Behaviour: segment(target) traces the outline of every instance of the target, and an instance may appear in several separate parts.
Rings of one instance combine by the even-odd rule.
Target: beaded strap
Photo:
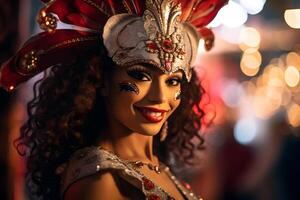
[[[158,200],[170,200],[175,199],[169,194],[140,172],[135,169],[127,162],[123,160],[116,155],[100,147],[91,146],[81,149],[75,152],[69,161],[67,165],[66,170],[62,173],[61,190],[61,196],[63,200],[64,195],[70,186],[77,181],[83,178],[97,173],[104,170],[113,170],[117,172],[123,179],[137,188],[145,195],[146,199],[151,200],[155,199]],[[187,200],[198,200],[198,198],[192,193],[186,189],[181,184],[176,178],[170,171],[168,167],[165,167],[164,169],[176,186],[181,192]]]
[[[125,180],[141,191],[146,197],[146,199],[150,199],[165,200],[170,199],[168,194],[160,187],[156,185],[150,180],[134,169],[124,161],[114,154],[103,149],[98,147],[89,147],[76,151],[68,163],[66,170],[62,173],[61,192],[61,196],[63,200],[64,195],[70,186],[77,181],[83,178],[97,173],[103,170],[112,170],[117,171],[120,176]]]

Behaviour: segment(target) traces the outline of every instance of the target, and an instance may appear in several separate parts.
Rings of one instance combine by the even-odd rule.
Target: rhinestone
[[[153,182],[148,179],[144,177],[142,178],[143,182],[144,185],[146,190],[151,190],[155,187]]]
[[[168,61],[165,63],[165,68],[168,72],[169,71],[172,69],[172,63]]]
[[[150,51],[154,52],[154,50],[158,49],[156,43],[154,42],[149,42],[148,44],[147,42],[147,47]]]
[[[152,194],[148,196],[148,200],[161,200],[161,199],[158,195]]]
[[[183,184],[186,189],[191,190],[191,187],[189,183],[184,182]]]

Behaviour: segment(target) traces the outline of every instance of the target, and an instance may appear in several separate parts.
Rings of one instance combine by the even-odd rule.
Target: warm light
[[[284,16],[286,23],[292,28],[299,29],[300,27],[300,9],[290,9],[285,11]]]
[[[293,87],[297,86],[300,80],[300,76],[299,71],[296,67],[292,66],[288,66],[286,70],[285,69],[284,78],[286,83],[289,87]]]
[[[41,12],[41,16],[44,17],[46,17],[47,13],[43,10]]]
[[[245,75],[249,76],[253,76],[257,74],[259,70],[262,60],[261,54],[256,50],[250,49],[246,51],[245,51],[242,57],[240,65],[242,71]]]
[[[266,87],[261,87],[257,89],[255,94],[253,104],[254,108],[254,112],[256,116],[262,119],[267,119],[271,117],[278,109],[281,105],[282,99],[281,91],[275,90],[274,88]]]
[[[244,90],[247,94],[253,95],[256,89],[256,88],[255,84],[251,81],[244,81],[243,83],[242,81],[242,86]]]
[[[287,89],[285,90],[283,90],[282,97],[282,103],[280,103],[284,106],[290,105],[288,104],[291,102],[292,96],[291,91]]]
[[[289,124],[293,126],[294,127],[299,127],[300,125],[300,106],[297,104],[293,104],[288,108],[287,113],[287,117]]]
[[[240,44],[240,48],[243,50],[245,50],[249,48],[250,47],[254,48],[258,48],[260,43],[261,37],[259,32],[254,28],[250,27],[247,27],[243,29],[242,30],[240,33],[239,40]]]
[[[220,17],[219,15],[221,21],[224,26],[232,28],[238,27],[244,24],[247,20],[248,16],[246,10],[237,3],[231,0],[230,0],[227,5],[222,8],[219,12]]]
[[[217,31],[219,31],[218,33],[221,38],[227,42],[231,43],[232,44],[237,44],[240,42],[238,41],[241,30],[244,29],[244,25],[241,25],[241,26],[233,28],[229,28],[225,26],[223,26]]]
[[[270,68],[266,69],[266,73],[268,73],[268,75],[270,78],[274,78],[283,79],[284,75],[284,74],[283,70],[279,67],[271,65],[270,64]]]
[[[288,65],[292,65],[296,67],[300,70],[300,58],[299,54],[298,54],[294,52],[291,52],[287,54],[286,59],[286,64]]]
[[[257,14],[262,11],[263,8],[266,1],[267,0],[240,0],[240,4],[246,9],[248,13],[253,15]]]
[[[10,86],[9,89],[9,90],[13,90],[14,88],[14,86]]]

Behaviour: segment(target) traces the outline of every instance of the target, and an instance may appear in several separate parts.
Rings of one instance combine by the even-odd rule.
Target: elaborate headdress
[[[190,71],[193,66],[197,52],[199,39],[205,39],[205,49],[209,50],[213,44],[213,33],[205,27],[215,16],[219,10],[229,0],[42,0],[46,5],[39,13],[37,20],[43,32],[34,36],[27,41],[15,56],[2,65],[0,72],[0,85],[8,90],[12,90],[21,83],[29,79],[38,73],[52,66],[67,64],[71,64],[78,55],[101,44],[101,39],[108,52],[108,55],[119,67],[139,63],[149,63],[159,68],[165,73],[173,73],[181,68],[189,81],[191,75]],[[64,23],[73,25],[82,28],[66,29],[56,29],[58,20]]]

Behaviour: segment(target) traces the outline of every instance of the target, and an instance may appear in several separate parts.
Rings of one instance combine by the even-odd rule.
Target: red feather
[[[51,33],[45,32],[39,34],[29,39],[15,56],[3,64],[1,71],[0,84],[7,89],[11,86],[16,86],[32,77],[37,73],[42,71],[48,67],[55,65],[59,63],[65,64],[70,62],[86,50],[98,46],[100,38],[99,33],[106,23],[110,16],[121,13],[128,13],[142,16],[145,10],[145,4],[146,0],[52,0],[40,0],[46,4],[44,11],[47,13],[53,13],[57,15],[60,21],[68,24],[75,25],[95,30],[95,33],[85,32],[81,32],[74,30],[56,30]],[[189,22],[195,26],[201,37],[207,41],[207,47],[210,48],[213,43],[213,33],[208,29],[203,28],[213,19],[222,6],[226,4],[229,0],[174,0],[175,4],[180,3],[182,8],[182,14],[180,18],[182,22]],[[21,75],[17,69],[20,59],[33,50],[39,52],[45,52],[38,55],[37,67],[33,74]],[[50,46],[54,46],[67,41],[78,38],[89,38],[93,36],[94,40],[86,40],[79,42],[72,42],[57,47],[52,50],[46,51]]]
[[[187,21],[194,25],[195,27],[200,28],[207,25],[208,24],[212,21],[218,12],[224,5],[228,3],[228,0],[177,0],[177,2],[181,3],[182,9],[181,21]]]

